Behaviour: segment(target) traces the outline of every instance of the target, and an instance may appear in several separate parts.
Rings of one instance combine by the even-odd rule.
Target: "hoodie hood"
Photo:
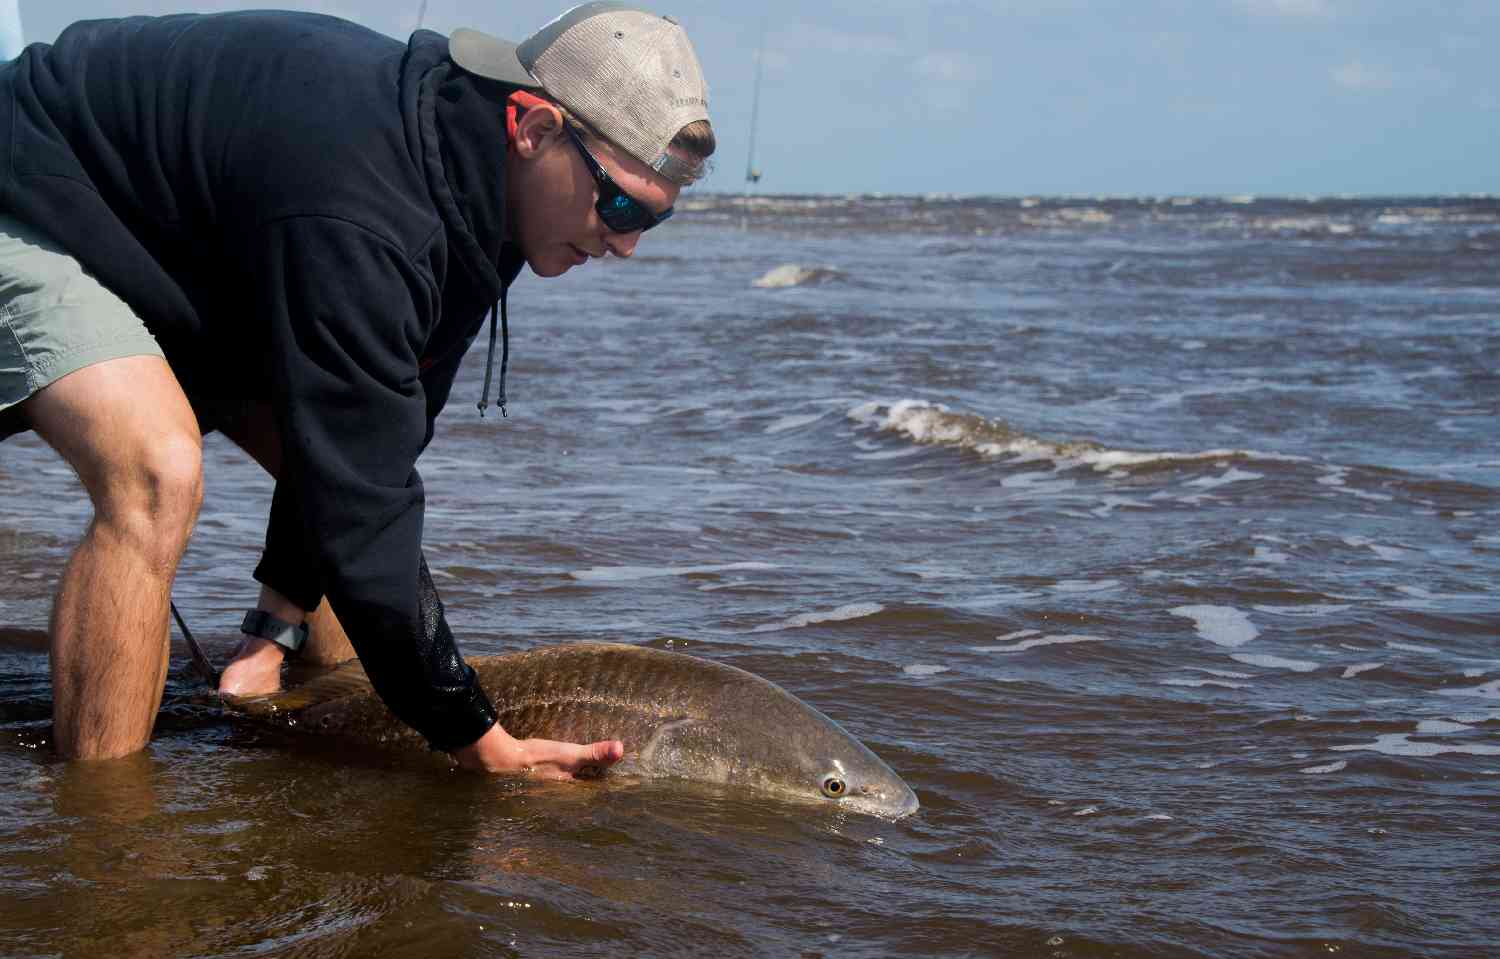
[[[520,270],[519,257],[509,256],[501,267],[505,235],[505,199],[504,174],[507,146],[503,106],[510,91],[501,84],[470,75],[448,59],[447,39],[433,31],[417,31],[410,41],[403,82],[412,86],[420,141],[418,145],[432,197],[446,227],[453,254],[471,278],[483,300],[494,303]]]

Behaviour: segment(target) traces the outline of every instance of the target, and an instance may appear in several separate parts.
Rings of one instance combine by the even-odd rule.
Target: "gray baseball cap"
[[[465,27],[454,31],[449,39],[450,57],[462,68],[479,76],[543,91],[606,138],[676,183],[691,183],[703,174],[702,164],[668,153],[668,144],[687,124],[708,119],[708,89],[698,60],[685,32],[676,20],[617,2],[589,2],[572,8],[517,45]]]

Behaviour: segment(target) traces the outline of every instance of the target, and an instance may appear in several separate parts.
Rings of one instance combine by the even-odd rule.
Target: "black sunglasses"
[[[671,206],[661,214],[655,214],[647,207],[624,191],[604,169],[584,143],[572,124],[564,122],[564,127],[598,185],[598,195],[595,208],[604,224],[611,230],[618,233],[629,233],[650,230],[671,217],[673,213]]]

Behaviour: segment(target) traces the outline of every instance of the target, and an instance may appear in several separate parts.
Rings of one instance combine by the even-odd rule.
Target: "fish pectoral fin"
[[[676,717],[664,721],[658,725],[636,751],[635,762],[641,769],[664,768],[676,764],[681,744],[687,733],[701,724],[700,720],[689,717]]]

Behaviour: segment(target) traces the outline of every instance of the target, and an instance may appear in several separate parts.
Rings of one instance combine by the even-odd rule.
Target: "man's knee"
[[[161,540],[163,545],[178,551],[184,546],[198,514],[203,495],[203,479],[201,437],[195,432],[180,431],[173,433],[156,433],[143,442],[117,451],[118,459],[104,471],[108,479],[90,490],[99,520],[117,526],[122,533],[148,540]]]
[[[202,496],[202,443],[195,416],[168,365],[158,356],[131,356],[86,366],[52,383],[28,400],[30,421],[40,434],[74,467],[93,501],[98,521],[119,534],[180,551],[195,520]]]

